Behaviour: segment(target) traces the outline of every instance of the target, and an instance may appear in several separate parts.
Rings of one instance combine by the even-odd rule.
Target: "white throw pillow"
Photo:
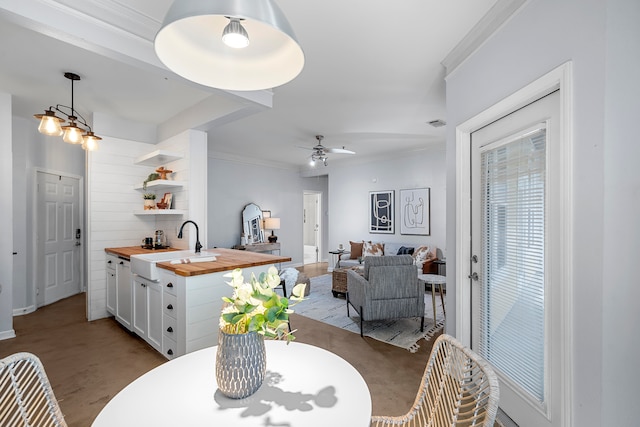
[[[422,266],[426,261],[432,258],[433,258],[433,256],[430,251],[430,247],[426,246],[418,246],[420,247],[416,248],[412,256],[414,257],[414,264],[418,266]]]
[[[379,242],[375,243],[365,241],[363,245],[363,249],[362,253],[363,257],[366,256],[382,256],[384,253],[384,243]]]

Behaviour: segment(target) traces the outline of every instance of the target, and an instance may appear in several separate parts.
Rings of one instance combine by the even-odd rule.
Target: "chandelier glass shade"
[[[286,83],[298,76],[304,65],[304,54],[287,19],[273,0],[219,0],[213,1],[191,0],[175,0],[169,9],[154,41],[154,45],[157,56],[168,69],[189,80],[206,86],[227,90],[247,91],[269,89]],[[241,41],[230,48],[227,39]]]
[[[74,103],[73,82],[81,78],[76,74],[67,72],[63,75],[71,81],[71,107],[59,104],[49,107],[44,114],[35,114],[34,117],[40,121],[38,131],[43,134],[51,136],[63,136],[63,141],[67,143],[81,145],[83,149],[90,151],[98,150],[98,141],[102,139],[95,135],[86,121],[74,108]],[[67,125],[61,126],[66,120],[57,116],[56,112],[66,117]]]

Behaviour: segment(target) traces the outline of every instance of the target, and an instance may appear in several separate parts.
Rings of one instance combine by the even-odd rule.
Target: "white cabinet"
[[[106,255],[106,263],[105,267],[106,275],[106,287],[107,291],[106,298],[106,305],[107,311],[111,314],[115,316],[117,313],[117,292],[116,271],[117,257],[112,255]]]
[[[133,312],[132,323],[133,331],[139,336],[144,339],[147,333],[147,284],[146,280],[139,278],[139,276],[134,275],[132,284],[133,288]]]
[[[149,284],[147,287],[147,315],[148,323],[146,340],[149,344],[158,351],[162,351],[163,326],[162,319],[163,315],[162,302],[162,289],[160,284],[155,282]]]
[[[133,317],[132,321],[133,331],[147,342],[158,351],[162,351],[162,289],[159,283],[155,282],[149,281],[134,274],[132,283],[133,289]]]
[[[132,317],[132,289],[130,265],[130,260],[118,259],[116,266],[117,299],[116,318],[123,326],[130,330],[132,329],[131,321]]]

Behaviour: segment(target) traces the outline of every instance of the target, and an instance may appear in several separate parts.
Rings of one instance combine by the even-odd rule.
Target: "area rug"
[[[364,335],[383,342],[406,349],[411,352],[416,352],[422,339],[429,340],[443,329],[444,319],[440,298],[436,295],[436,321],[434,325],[431,293],[425,292],[425,324],[424,331],[420,332],[420,319],[416,318],[400,319],[393,319],[381,321],[365,321],[363,328]],[[292,308],[296,314],[329,324],[354,333],[360,334],[360,319],[356,311],[350,305],[349,310],[350,317],[347,317],[347,307],[346,300],[343,296],[334,297],[331,291],[332,275],[328,274],[312,278],[310,286],[311,291],[307,299],[299,303]]]

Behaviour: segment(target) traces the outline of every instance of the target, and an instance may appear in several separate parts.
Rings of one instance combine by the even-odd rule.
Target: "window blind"
[[[479,353],[507,378],[537,402],[544,405],[545,395],[545,327],[544,322],[545,252],[546,129],[538,128],[501,145],[492,147],[481,153],[482,272],[479,278],[481,293],[480,313],[481,331]]]

